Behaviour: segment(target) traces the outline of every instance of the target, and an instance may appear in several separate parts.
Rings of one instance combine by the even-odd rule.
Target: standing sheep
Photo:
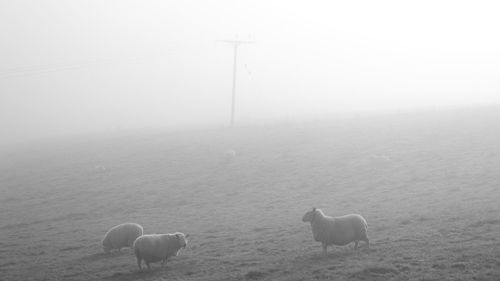
[[[123,247],[131,247],[132,249],[133,244],[137,237],[141,236],[143,233],[143,228],[141,225],[134,223],[125,223],[112,227],[106,234],[102,242],[103,249],[105,253],[109,253],[113,249],[118,249],[119,252]]]
[[[327,252],[327,246],[332,244],[334,245],[343,246],[355,241],[354,249],[357,249],[359,240],[365,241],[368,248],[369,248],[369,241],[367,235],[367,228],[368,226],[366,221],[362,216],[355,214],[351,214],[338,217],[333,217],[327,216],[319,209],[313,208],[313,210],[306,213],[301,220],[304,222],[310,222],[312,229],[314,240],[322,243],[324,256]]]
[[[188,241],[185,239],[189,236],[179,232],[171,234],[157,234],[143,235],[137,238],[134,243],[133,246],[137,261],[140,271],[142,268],[142,260],[144,260],[149,270],[152,270],[149,263],[162,261],[162,266],[166,263],[168,258],[173,256],[177,256],[181,248],[185,248]]]

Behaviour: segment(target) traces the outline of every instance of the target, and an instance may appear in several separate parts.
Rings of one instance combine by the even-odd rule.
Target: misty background
[[[195,126],[227,126],[229,117],[232,75],[232,47],[216,41],[238,39],[256,42],[239,47],[237,89],[236,121],[242,123],[276,120],[295,120],[341,114],[396,111],[493,104],[500,102],[500,39],[497,35],[500,19],[498,15],[500,5],[493,1],[420,1],[416,2],[386,1],[300,2],[288,1],[0,1],[0,33],[3,39],[0,45],[0,145],[53,136],[154,128],[183,128]]]

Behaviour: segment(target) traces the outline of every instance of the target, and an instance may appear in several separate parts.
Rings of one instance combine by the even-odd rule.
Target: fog
[[[299,2],[291,1],[38,1],[0,1],[0,33],[3,39],[0,45],[0,112],[1,144],[52,136],[151,128],[182,128],[196,126],[227,127],[230,112],[233,54],[232,47],[216,40],[247,40],[255,42],[239,46],[238,53],[236,120],[238,124],[271,120],[294,120],[349,113],[397,111],[500,103],[500,37],[496,36],[500,20],[497,2],[420,1],[416,2],[388,1]]]

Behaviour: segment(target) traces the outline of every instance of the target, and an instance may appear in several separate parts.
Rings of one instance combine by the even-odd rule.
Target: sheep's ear
[[[191,235],[189,234],[187,234],[186,233],[185,238],[187,238]]]
[[[175,234],[175,235],[178,239],[180,236],[179,234]]]

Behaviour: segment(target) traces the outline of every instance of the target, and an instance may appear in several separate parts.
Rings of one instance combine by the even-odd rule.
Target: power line
[[[43,74],[57,72],[61,71],[74,70],[92,66],[96,65],[100,65],[114,63],[120,63],[134,61],[138,62],[140,60],[137,58],[133,59],[127,58],[126,60],[120,59],[99,59],[82,62],[78,63],[66,64],[54,64],[36,65],[14,68],[8,69],[0,72],[0,79],[3,79],[13,77],[18,77]]]

